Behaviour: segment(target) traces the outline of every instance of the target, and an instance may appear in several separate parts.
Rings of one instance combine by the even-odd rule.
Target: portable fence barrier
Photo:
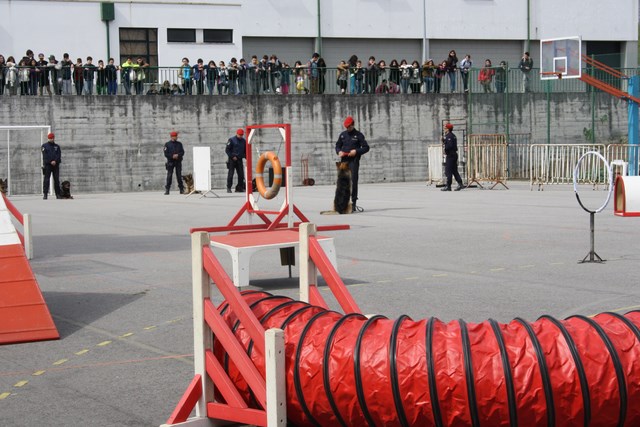
[[[434,144],[428,146],[428,175],[427,184],[443,184],[444,182],[443,175],[444,177],[443,164],[443,149],[442,144]]]
[[[606,157],[607,161],[614,167],[614,173],[619,174],[626,175],[626,171],[630,162],[634,161],[638,161],[640,152],[640,145],[636,144],[607,144]],[[640,170],[640,161],[636,166],[636,170]]]
[[[507,144],[506,135],[502,134],[471,134],[469,137],[467,164],[468,185],[475,182],[482,188],[482,182],[491,182],[495,183],[489,189],[493,189],[496,185],[500,184],[508,189],[506,184],[507,176]]]
[[[606,152],[604,144],[532,144],[530,150],[530,188],[537,184],[539,190],[546,184],[573,184],[574,168],[580,158],[589,151],[594,151],[602,154]],[[607,173],[606,168],[600,160],[592,156],[581,162],[577,177],[577,184],[589,184],[595,186],[607,184]]]

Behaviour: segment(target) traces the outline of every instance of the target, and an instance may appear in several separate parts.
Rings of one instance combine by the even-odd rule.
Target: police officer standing
[[[47,200],[50,186],[50,178],[53,173],[54,189],[57,199],[61,199],[61,190],[59,180],[59,166],[61,162],[61,151],[59,145],[55,143],[55,137],[54,133],[48,133],[48,141],[42,145],[41,149],[42,153],[43,169],[44,178],[43,179],[43,199]]]
[[[451,191],[452,177],[456,179],[458,186],[454,191],[460,191],[463,187],[463,183],[458,171],[458,156],[457,139],[452,131],[454,127],[450,122],[445,125],[446,133],[442,139],[444,144],[445,164],[446,186],[440,191]]]
[[[359,162],[362,155],[368,152],[370,148],[362,133],[355,129],[353,117],[349,116],[344,120],[343,126],[347,129],[340,134],[335,147],[336,152],[340,158],[341,162],[348,162],[351,173],[352,184],[351,195],[353,212],[362,212],[363,208],[357,207],[356,203],[358,198],[358,180]]]
[[[227,164],[228,171],[227,182],[227,193],[232,193],[231,189],[233,181],[234,171],[237,173],[238,179],[238,183],[235,191],[240,192],[244,191],[245,178],[244,177],[243,160],[246,156],[246,142],[243,137],[244,133],[244,129],[240,128],[236,130],[236,135],[230,138],[227,142],[225,150],[228,157]]]
[[[184,151],[182,143],[177,140],[178,134],[175,130],[170,133],[170,141],[166,142],[164,146],[164,154],[167,160],[166,165],[167,175],[164,195],[168,195],[171,187],[173,171],[175,169],[178,186],[181,194],[184,194],[184,189],[181,172],[181,163],[184,156]]]

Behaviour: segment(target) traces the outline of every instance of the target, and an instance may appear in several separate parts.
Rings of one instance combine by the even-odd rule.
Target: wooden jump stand
[[[233,282],[238,287],[248,286],[249,282],[249,267],[251,256],[256,252],[263,249],[276,248],[282,249],[298,247],[297,229],[301,223],[310,222],[307,218],[292,201],[292,191],[293,174],[291,150],[291,124],[265,124],[263,125],[251,125],[246,127],[246,180],[245,201],[239,210],[226,226],[191,228],[191,233],[202,231],[210,233],[228,233],[224,235],[211,235],[210,244],[214,247],[226,250],[232,258],[233,272]],[[254,194],[252,181],[254,165],[252,140],[259,129],[277,129],[283,138],[285,155],[284,168],[286,172],[285,192],[284,201],[278,210],[269,210],[261,209]],[[337,260],[333,239],[325,236],[319,236],[321,243],[336,268]],[[319,231],[340,230],[350,229],[349,225],[331,225],[318,227]],[[247,220],[245,224],[238,224],[243,217]],[[252,232],[250,237],[240,233]],[[291,266],[288,274],[291,276]]]
[[[286,387],[284,333],[281,329],[264,329],[211,250],[208,233],[203,232],[192,233],[192,270],[194,337],[194,377],[170,417],[163,426],[187,426],[192,427],[219,426],[237,423],[269,427],[283,427],[287,425],[286,404]],[[362,313],[319,243],[316,235],[317,227],[306,222],[300,226],[300,252],[300,300],[314,305],[329,308],[317,287],[317,273],[321,273],[333,295],[345,313]],[[225,322],[210,299],[212,281],[223,296],[254,342],[254,350],[265,356],[265,367],[263,373],[258,370],[231,329]],[[213,353],[213,339],[224,348],[252,391],[259,408],[250,408],[239,393],[231,379]],[[214,396],[215,386],[227,403],[216,402]],[[188,418],[194,407],[196,411],[195,417]]]

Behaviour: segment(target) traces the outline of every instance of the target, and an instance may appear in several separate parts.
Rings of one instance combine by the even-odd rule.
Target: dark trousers
[[[351,185],[351,196],[352,204],[355,205],[358,198],[358,189],[359,159],[358,157],[354,158],[343,157],[343,159],[353,159],[351,160],[345,160],[349,163],[349,167],[351,172],[352,187]]]
[[[244,189],[244,183],[245,179],[244,176],[243,163],[242,159],[234,160],[229,158],[228,162],[227,189],[231,189],[233,182],[234,170],[237,174],[238,178],[238,183],[237,188]]]
[[[458,154],[448,155],[447,154],[445,162],[445,173],[447,181],[446,184],[449,189],[452,184],[452,178],[455,177],[456,181],[459,185],[462,185],[462,180],[458,171]]]
[[[50,164],[44,164],[43,190],[43,194],[48,195],[50,188],[50,178],[53,173],[54,190],[56,197],[60,197],[61,193],[59,178],[59,165],[53,166]]]
[[[171,161],[167,163],[167,175],[165,188],[166,192],[170,190],[172,183],[172,176],[175,168],[175,170],[177,183],[180,191],[183,192],[184,189],[181,172],[181,161]]]

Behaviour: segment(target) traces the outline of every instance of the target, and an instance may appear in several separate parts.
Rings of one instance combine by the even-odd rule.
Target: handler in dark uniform
[[[368,152],[370,148],[362,133],[355,129],[353,117],[348,116],[343,123],[346,130],[341,133],[335,147],[336,152],[340,157],[342,162],[348,162],[351,173],[352,183],[351,195],[353,212],[363,212],[362,208],[357,207],[356,202],[358,198],[358,174],[360,157],[364,154]]]
[[[244,191],[244,182],[245,180],[244,175],[243,160],[246,156],[246,142],[243,137],[244,133],[244,129],[240,128],[236,130],[236,135],[230,138],[227,142],[225,150],[228,157],[227,166],[228,170],[227,183],[227,193],[232,193],[231,189],[233,181],[234,171],[237,173],[238,179],[238,183],[236,187],[236,192],[240,192]]]
[[[444,153],[446,157],[445,164],[446,186],[440,191],[451,191],[452,175],[456,180],[459,186],[454,190],[457,191],[463,189],[463,183],[458,171],[458,156],[457,139],[453,132],[453,124],[447,123],[445,126],[447,134],[442,138],[444,145]]]
[[[61,151],[59,145],[55,143],[55,137],[54,133],[48,133],[48,141],[41,146],[43,164],[43,172],[44,176],[43,181],[43,199],[47,200],[50,186],[50,178],[53,173],[54,189],[57,199],[61,199],[61,190],[59,180],[59,166],[61,162]]]
[[[177,140],[178,133],[173,130],[170,134],[171,139],[164,144],[164,154],[167,160],[166,165],[167,175],[164,195],[168,195],[171,187],[173,171],[175,169],[178,186],[181,194],[184,194],[184,189],[181,172],[181,163],[184,156],[184,151],[182,143]]]

